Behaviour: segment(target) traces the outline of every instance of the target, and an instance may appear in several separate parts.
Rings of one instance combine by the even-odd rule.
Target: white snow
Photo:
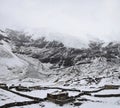
[[[55,90],[51,89],[47,89],[49,90],[34,90],[30,92],[24,92],[26,93],[22,92],[19,92],[23,94],[24,94],[35,97],[42,98],[46,98],[47,97],[47,93],[51,93],[57,90],[53,89]]]
[[[116,89],[118,90],[104,90],[100,91],[99,94],[120,94],[120,89]],[[93,95],[98,94],[98,93],[94,93]]]
[[[88,102],[90,103],[86,103],[80,106],[80,108],[119,108],[120,106],[118,105],[114,105],[102,103],[98,103]]]
[[[0,45],[0,78],[1,82],[5,82],[3,81],[14,78],[19,76],[23,74],[25,70],[27,65],[28,65],[27,63],[19,58],[14,54],[12,53],[10,45],[6,42],[2,40],[0,41],[4,44],[2,45]]]
[[[29,101],[31,100],[27,98],[24,98],[22,97],[7,91],[0,89],[0,106],[1,106],[8,103],[15,102]]]

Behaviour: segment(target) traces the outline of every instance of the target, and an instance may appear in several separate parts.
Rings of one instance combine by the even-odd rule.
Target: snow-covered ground
[[[0,106],[1,106],[7,103],[16,102],[29,101],[30,99],[19,96],[10,92],[6,91],[2,89],[0,89]]]
[[[78,100],[81,99],[88,99],[88,101],[80,101],[82,104],[79,106],[75,106],[73,102],[65,104],[66,105],[60,106],[54,103],[49,101],[41,102],[37,104],[28,105],[19,107],[12,107],[15,108],[34,108],[32,107],[39,108],[41,107],[46,108],[96,108],[96,105],[99,108],[103,107],[104,108],[119,108],[120,104],[120,97],[114,97],[104,98],[100,98],[92,96],[87,96],[86,95],[79,97]],[[24,98],[22,97],[7,91],[0,89],[0,106],[1,106],[7,103],[16,102],[28,101],[31,99]],[[57,90],[34,90],[36,91],[28,92],[21,92],[22,94],[26,94],[31,96],[44,98],[44,96],[45,98],[47,93],[50,93]],[[107,94],[112,93],[119,93],[119,89],[117,90],[111,90],[109,91],[108,89],[108,93],[106,90],[104,90],[100,92],[98,92],[98,94],[102,93],[103,94],[107,92],[107,93]],[[72,92],[72,91],[68,93],[72,96],[79,94],[76,92]]]

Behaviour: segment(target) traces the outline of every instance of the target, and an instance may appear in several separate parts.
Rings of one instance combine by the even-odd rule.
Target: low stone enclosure
[[[14,86],[13,83],[9,88],[9,89],[13,89],[14,88],[18,91],[26,92],[31,91],[33,90],[28,87],[22,86],[20,83],[18,86]]]
[[[27,87],[21,86],[17,86],[16,89],[18,91],[24,91],[25,92],[30,91],[32,90]]]
[[[104,85],[103,88],[106,89],[119,89],[120,86],[118,85]]]
[[[48,100],[57,104],[62,105],[66,103],[71,102],[75,100],[75,98],[71,97],[68,96],[68,92],[56,91],[57,92],[49,93],[47,94],[47,98]]]

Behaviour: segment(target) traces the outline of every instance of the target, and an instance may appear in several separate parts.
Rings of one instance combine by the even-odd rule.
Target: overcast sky
[[[39,29],[43,28],[48,29],[52,31],[68,34],[75,36],[78,38],[84,38],[84,39],[92,36],[93,37],[104,39],[105,41],[110,40],[120,40],[120,0],[0,0],[0,28],[12,28],[16,29],[27,28],[35,28]]]

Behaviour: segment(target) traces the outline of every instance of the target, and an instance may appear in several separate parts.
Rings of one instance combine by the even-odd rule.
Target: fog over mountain
[[[9,28],[18,29],[16,30],[24,29],[22,30],[31,28],[36,29],[45,29],[50,31],[54,33],[58,32],[64,34],[69,34],[65,36],[66,38],[70,37],[70,35],[77,39],[82,40],[85,42],[90,39],[93,38],[98,38],[105,41],[120,41],[120,35],[119,37],[120,32],[119,28],[120,28],[120,0],[0,0],[0,28],[2,29]]]

